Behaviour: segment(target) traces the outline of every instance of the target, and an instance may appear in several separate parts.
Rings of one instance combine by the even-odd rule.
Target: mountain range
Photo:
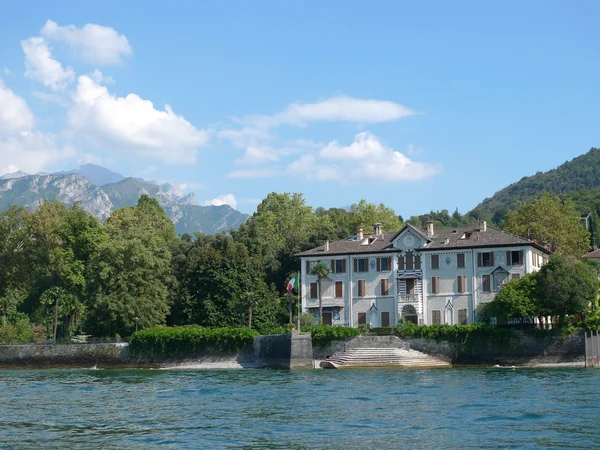
[[[214,206],[200,206],[194,193],[185,195],[178,186],[168,183],[162,184],[137,178],[129,178],[103,167],[92,164],[86,164],[70,171],[30,175],[22,172],[16,172],[0,176],[0,210],[5,210],[11,205],[18,205],[33,209],[40,201],[55,199],[69,206],[76,202],[81,202],[81,207],[102,221],[106,220],[113,211],[122,207],[135,205],[142,194],[146,194],[157,199],[175,225],[178,234],[198,232],[212,234],[236,228],[247,220],[248,216],[226,205]]]

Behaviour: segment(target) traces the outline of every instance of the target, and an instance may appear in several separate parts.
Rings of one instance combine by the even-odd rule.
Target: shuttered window
[[[457,268],[464,268],[465,266],[465,255],[464,253],[460,253],[458,254],[457,255]]]
[[[441,324],[441,311],[439,310],[432,310],[432,324],[436,325],[437,324]]]
[[[316,283],[310,283],[310,297],[311,299],[315,299],[318,298],[318,284]]]
[[[483,275],[482,278],[482,291],[485,292],[491,292],[491,279],[490,275]]]
[[[494,253],[492,252],[481,252],[483,253],[478,253],[478,267],[489,267],[494,265]]]
[[[439,277],[432,277],[431,280],[431,287],[432,293],[436,294],[439,293],[440,289],[439,282]]]
[[[523,253],[522,249],[517,251],[507,251],[506,253],[507,265],[522,265],[523,263]]]
[[[387,272],[391,270],[391,257],[379,257],[381,258],[377,258],[377,271],[380,272]]]
[[[366,325],[366,313],[362,312],[363,313],[358,313],[358,325]]]
[[[431,255],[431,268],[434,269],[439,269],[439,255]]]
[[[389,289],[388,280],[386,279],[382,279],[381,282],[381,295],[383,296],[387,296],[389,293]]]
[[[334,259],[336,260],[331,260],[331,272],[334,273],[346,273],[346,260],[344,259]]]
[[[414,264],[415,270],[420,270],[421,268],[421,256],[419,255],[415,255]]]
[[[458,287],[458,291],[459,293],[463,293],[466,292],[466,277],[463,275],[459,275],[458,277],[457,275]]]
[[[358,259],[354,259],[354,272],[367,272],[368,270],[368,262],[367,258],[356,258]]]
[[[467,309],[459,309],[458,312],[458,323],[463,325],[467,324]]]
[[[343,282],[341,281],[336,281],[335,284],[335,296],[336,298],[340,298],[343,297]]]
[[[366,284],[365,280],[358,280],[358,296],[365,296],[366,294]]]
[[[404,256],[399,256],[398,259],[398,270],[405,270],[405,260]]]

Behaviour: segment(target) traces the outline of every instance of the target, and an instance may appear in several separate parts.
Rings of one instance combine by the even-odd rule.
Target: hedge
[[[345,340],[360,334],[359,330],[355,328],[336,326],[307,326],[302,328],[301,332],[310,332],[312,336],[312,343],[314,346],[321,347],[326,345],[335,340]]]
[[[136,332],[131,336],[129,348],[133,356],[165,357],[184,356],[211,350],[217,350],[223,352],[237,352],[251,343],[253,337],[259,335],[258,331],[245,328],[207,328],[194,325],[190,326],[172,327],[159,326]]]
[[[515,334],[514,329],[495,326],[481,323],[465,325],[447,325],[443,324],[439,325],[417,325],[410,323],[406,323],[398,326],[395,330],[395,335],[401,338],[408,337],[431,339],[438,342],[446,341],[452,343],[464,345],[481,343],[486,342],[508,343]]]

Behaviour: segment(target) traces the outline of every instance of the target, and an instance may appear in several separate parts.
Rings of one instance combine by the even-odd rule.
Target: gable
[[[410,228],[406,226],[394,239],[392,242],[392,247],[400,249],[406,251],[421,247],[425,244],[425,241],[422,236],[421,236]]]

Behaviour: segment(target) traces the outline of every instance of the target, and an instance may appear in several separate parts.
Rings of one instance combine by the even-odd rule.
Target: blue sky
[[[249,214],[269,192],[302,192],[311,206],[346,206],[363,199],[392,207],[404,217],[439,209],[468,211],[486,197],[522,177],[552,168],[599,145],[598,126],[600,117],[598,2],[514,1],[492,2],[357,2],[265,2],[125,2],[24,1],[3,3],[0,12],[0,173],[19,169],[29,173],[67,169],[91,161],[124,174],[180,184],[206,204],[225,202]]]

